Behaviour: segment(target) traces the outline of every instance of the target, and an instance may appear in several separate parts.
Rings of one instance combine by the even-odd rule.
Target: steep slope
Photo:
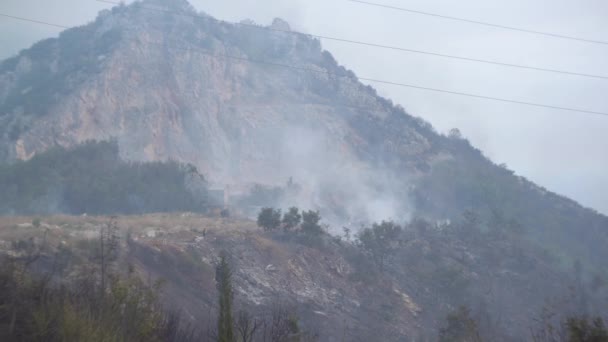
[[[340,67],[328,53],[322,51],[319,42],[309,37],[223,23],[209,17],[194,17],[176,1],[170,10],[187,13],[183,15],[149,10],[155,2],[148,1],[139,6],[121,7],[102,13],[94,23],[64,32],[59,39],[44,41],[2,65],[1,92],[4,134],[5,159],[23,159],[54,144],[69,145],[91,139],[117,138],[125,158],[152,160],[172,158],[195,163],[211,180],[265,181],[283,179],[293,174],[283,164],[296,147],[286,146],[286,152],[279,149],[288,140],[312,138],[329,150],[327,156],[340,156],[345,162],[358,163],[364,153],[376,154],[390,148],[389,143],[377,144],[371,139],[386,138],[386,132],[376,138],[373,120],[388,121],[393,116],[399,116],[403,122],[390,143],[404,155],[422,154],[430,149],[430,131],[421,128],[411,119],[359,83],[354,75]],[[245,59],[283,64],[320,71],[316,72],[301,71],[265,64],[249,63]],[[348,106],[365,108],[364,113]],[[365,161],[380,156],[366,156]]]
[[[458,134],[448,137],[437,134],[428,124],[378,96],[372,88],[362,85],[353,73],[340,66],[327,51],[323,51],[319,41],[305,35],[276,31],[289,29],[284,22],[277,20],[269,30],[217,21],[209,16],[198,14],[184,1],[147,1],[102,12],[92,24],[64,31],[58,39],[46,40],[2,63],[0,70],[0,159],[10,162],[28,158],[55,145],[72,146],[88,140],[116,139],[124,160],[175,160],[194,164],[215,185],[282,184],[291,176],[304,190],[284,205],[297,204],[304,208],[322,208],[325,218],[333,215],[342,219],[331,222],[358,227],[350,222],[419,216],[456,221],[465,211],[475,234],[465,235],[449,224],[445,236],[431,240],[431,250],[443,245],[450,256],[455,249],[477,251],[478,257],[469,260],[464,252],[448,258],[472,278],[482,269],[488,279],[473,287],[478,291],[503,276],[509,279],[499,284],[500,304],[517,302],[510,284],[523,292],[529,279],[510,272],[533,272],[516,260],[538,260],[548,277],[533,278],[537,288],[547,288],[546,294],[561,293],[553,287],[576,264],[584,284],[608,276],[608,218],[537,186],[490,161]],[[450,289],[435,287],[436,277],[421,281],[418,290],[429,296],[449,296]],[[518,268],[508,269],[502,262],[484,263],[481,269],[473,268],[481,258],[500,259],[496,251],[504,252]],[[507,313],[513,314],[540,292],[531,291]],[[451,267],[447,269],[448,282],[457,281]],[[416,243],[410,247],[426,251],[428,246]],[[518,246],[529,243],[525,253],[520,253]],[[405,251],[401,263],[412,262]],[[394,275],[407,280],[407,272]],[[515,317],[521,322],[530,316]],[[541,306],[542,297],[533,306]],[[159,6],[166,10],[150,10]]]
[[[323,190],[331,188],[338,200],[348,198],[354,203],[349,212],[364,211],[363,216],[371,216],[375,210],[368,203],[370,197],[382,198],[377,202],[392,209],[374,218],[402,216],[407,209],[404,191],[386,191],[390,189],[405,189],[394,182],[406,183],[402,170],[412,173],[435,158],[438,137],[427,124],[406,114],[375,94],[374,90],[359,83],[354,74],[339,66],[329,53],[322,51],[319,41],[303,35],[272,31],[224,23],[203,15],[193,16],[194,12],[180,1],[169,2],[170,12],[149,10],[155,1],[104,11],[93,24],[63,32],[60,37],[42,42],[2,64],[0,78],[2,157],[6,160],[25,159],[56,144],[67,146],[90,140],[117,139],[123,158],[134,160],[175,160],[194,164],[214,184],[282,183],[292,176],[314,194],[301,201],[320,203],[313,200]],[[304,70],[283,67],[276,64],[293,66]],[[274,26],[285,27],[284,23],[276,21]]]
[[[374,336],[387,340],[398,340],[416,333],[416,317],[420,308],[390,280],[375,282],[377,290],[352,278],[356,265],[347,259],[347,247],[328,241],[328,245],[320,249],[293,241],[287,236],[263,233],[250,221],[219,220],[197,215],[161,215],[118,217],[120,241],[120,257],[115,266],[116,271],[125,272],[127,263],[149,281],[164,280],[164,301],[167,306],[180,312],[189,321],[202,331],[209,325],[213,326],[217,303],[214,268],[220,251],[229,251],[234,272],[234,288],[237,307],[261,315],[269,311],[274,305],[294,306],[307,328],[321,335],[323,341],[354,340],[368,340]],[[0,219],[0,254],[22,256],[28,249],[19,247],[31,243],[45,245],[40,269],[58,255],[65,257],[56,271],[58,277],[67,282],[75,278],[80,267],[95,267],[95,247],[99,230],[111,219],[106,217],[44,217],[40,225],[48,233],[43,233],[24,218]],[[389,321],[382,318],[383,308],[390,308],[392,317]],[[89,276],[99,276],[96,270],[89,270]]]
[[[383,272],[379,272],[367,255],[349,242],[325,236],[318,240],[310,240],[298,233],[264,232],[251,221],[213,218],[190,214],[155,214],[142,216],[123,216],[116,218],[119,240],[119,257],[111,270],[120,274],[133,270],[149,283],[163,279],[163,301],[166,307],[177,311],[187,320],[203,331],[214,324],[217,300],[214,269],[220,252],[228,251],[233,269],[236,309],[246,309],[261,318],[278,305],[295,308],[304,328],[319,335],[321,341],[374,341],[435,340],[446,314],[463,303],[471,306],[486,341],[520,341],[529,339],[529,330],[538,323],[531,318],[539,316],[545,296],[560,298],[555,314],[563,314],[571,304],[564,295],[576,279],[553,269],[551,262],[521,240],[517,247],[507,235],[499,239],[479,236],[463,238],[419,223],[405,230],[401,248]],[[17,258],[27,256],[28,251],[42,250],[42,255],[34,268],[45,274],[49,272],[66,284],[82,276],[99,278],[98,259],[99,232],[113,219],[106,217],[58,217],[28,218],[0,218],[0,255],[7,254]],[[484,241],[481,245],[470,240]]]
[[[409,115],[359,82],[353,73],[339,66],[329,53],[322,50],[319,41],[304,35],[285,32],[289,26],[278,19],[269,29],[225,23],[196,12],[183,0],[161,1],[149,0],[129,6],[121,6],[102,12],[92,24],[64,31],[59,38],[43,41],[0,65],[0,160],[26,159],[54,145],[69,146],[89,140],[117,139],[122,158],[133,160],[175,160],[194,164],[211,182],[219,185],[260,183],[281,184],[291,176],[306,189],[305,195],[291,201],[307,207],[326,207],[341,202],[342,220],[377,220],[389,217],[406,218],[416,211],[439,218],[455,218],[465,209],[479,210],[483,216],[498,208],[519,221],[541,239],[550,236],[551,244],[562,250],[583,229],[586,242],[575,248],[581,253],[598,250],[585,245],[603,246],[607,243],[608,219],[552,194],[494,165],[462,139],[440,136],[425,122]],[[605,252],[584,257],[605,260]]]

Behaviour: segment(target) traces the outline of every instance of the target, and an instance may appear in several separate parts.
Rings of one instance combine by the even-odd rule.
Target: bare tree
[[[243,310],[239,312],[236,322],[236,329],[240,342],[250,342],[254,341],[255,334],[261,326],[261,322],[257,319],[252,316],[249,312]]]

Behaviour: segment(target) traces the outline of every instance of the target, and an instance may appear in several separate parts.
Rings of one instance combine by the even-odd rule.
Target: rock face
[[[507,328],[525,329],[543,296],[561,293],[553,287],[566,277],[561,272],[577,259],[586,267],[578,287],[585,288],[584,279],[605,279],[608,254],[608,218],[539,187],[492,163],[460,136],[439,136],[428,124],[382,98],[336,62],[314,38],[289,31],[289,25],[277,19],[270,28],[256,27],[253,23],[229,24],[198,13],[184,0],[148,0],[102,12],[93,23],[63,32],[59,38],[42,41],[0,65],[0,162],[27,159],[55,145],[72,146],[88,140],[117,140],[123,159],[145,161],[171,159],[194,164],[214,184],[282,184],[291,177],[302,186],[307,197],[294,204],[304,209],[335,206],[349,218],[359,216],[371,221],[407,218],[412,213],[456,223],[466,210],[466,222],[431,229],[430,237],[409,239],[395,262],[401,271],[391,276],[396,282],[380,288],[381,297],[366,296],[375,288],[350,287],[341,300],[341,315],[349,316],[361,304],[355,323],[366,325],[365,315],[382,316],[384,301],[399,303],[390,333],[411,327],[414,315],[425,315],[424,322],[442,319],[432,314],[449,312],[458,302],[453,298],[480,298],[479,302],[513,319]],[[292,250],[293,244],[284,244],[287,256],[264,257],[261,246],[241,251],[241,241],[230,246],[243,256],[240,289],[252,304],[275,293],[312,301],[316,315],[333,314],[329,309],[340,296],[342,278],[356,262],[344,263],[337,254],[327,253],[327,261],[310,249]],[[275,282],[287,273],[297,286],[287,287]],[[324,279],[318,279],[312,270],[324,266]],[[256,252],[256,265],[248,264],[248,253]],[[589,302],[607,294],[605,289],[594,293]],[[435,306],[439,311],[423,310]]]
[[[9,161],[28,159],[54,145],[71,146],[90,140],[117,140],[123,159],[139,161],[173,160],[194,164],[213,186],[220,188],[229,185],[247,187],[254,183],[282,185],[292,177],[307,193],[291,203],[310,208],[322,208],[344,202],[341,216],[351,220],[375,220],[407,217],[411,211],[407,197],[408,181],[438,157],[447,153],[438,146],[441,139],[426,123],[377,95],[372,88],[361,84],[353,73],[341,67],[316,39],[291,31],[287,23],[277,18],[268,28],[250,24],[229,24],[195,12],[185,1],[147,1],[104,11],[90,24],[63,32],[58,39],[45,40],[0,65],[0,160]]]
[[[304,35],[276,31],[289,31],[289,25],[278,18],[268,30],[247,25],[227,24],[195,12],[184,2],[145,1],[139,5],[120,7],[101,13],[96,21],[86,26],[65,31],[59,38],[44,41],[3,63],[0,74],[1,126],[5,128],[0,137],[3,160],[27,159],[55,144],[69,146],[88,140],[117,139],[124,158],[135,160],[175,160],[193,163],[214,183],[247,182],[278,183],[297,173],[318,171],[304,164],[337,158],[341,165],[367,164],[373,159],[390,158],[393,163],[407,163],[409,157],[425,155],[432,145],[421,126],[415,120],[376,95],[373,90],[360,84],[352,73],[338,66],[329,53],[322,51],[319,41]],[[402,121],[399,129],[378,141],[369,132],[392,121]],[[153,11],[160,3],[170,7],[170,12]]]

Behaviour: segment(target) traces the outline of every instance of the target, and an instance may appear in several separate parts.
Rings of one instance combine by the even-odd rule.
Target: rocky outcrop
[[[289,25],[278,18],[267,30],[246,25],[228,24],[202,14],[196,15],[185,1],[171,1],[169,12],[149,10],[162,2],[149,1],[130,6],[123,6],[101,13],[94,23],[62,33],[59,38],[46,41],[4,63],[0,75],[1,122],[6,128],[0,138],[4,159],[27,159],[53,145],[69,146],[88,140],[117,139],[123,158],[134,160],[176,160],[195,164],[212,182],[223,183],[246,182],[279,183],[306,167],[307,161],[291,160],[299,155],[303,158],[339,159],[345,164],[356,165],[383,156],[399,164],[428,153],[432,143],[420,132],[420,127],[402,124],[378,146],[367,131],[380,128],[396,118],[408,116],[358,82],[352,73],[338,66],[331,56],[322,50],[319,41],[305,35],[289,33]],[[72,47],[87,38],[86,50]],[[39,78],[48,79],[48,84],[40,84]]]

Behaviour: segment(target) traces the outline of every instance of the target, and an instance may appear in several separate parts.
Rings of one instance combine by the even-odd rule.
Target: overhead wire
[[[434,92],[487,100],[537,107],[588,114],[608,116],[608,112],[604,112],[575,108],[544,104],[533,102],[523,101],[504,98],[470,93],[443,89],[383,80],[367,77],[361,77],[355,76],[358,80],[376,83]],[[273,62],[253,60],[249,58],[224,54],[220,55],[214,54],[202,49],[190,47],[186,48],[172,47],[176,49],[195,51],[215,58],[231,59],[256,64],[260,64],[307,72],[323,73],[332,76],[343,78],[352,78],[351,76],[330,72],[330,71]],[[8,15],[0,13],[1,16],[39,24],[47,25],[59,28],[65,28],[68,26],[59,25],[38,20]],[[144,43],[145,44],[159,44],[157,43]]]
[[[502,62],[493,60],[462,56],[397,46],[368,42],[325,35],[313,34],[258,25],[240,22],[242,23],[232,23],[235,25],[261,30],[298,35],[303,35],[319,39],[370,47],[402,52],[424,55],[476,63],[480,63],[504,67],[521,69],[574,76],[608,80],[608,76],[604,75],[570,71],[551,68],[532,66],[513,63]],[[199,18],[204,18],[201,15],[174,11],[162,8],[146,6],[139,4],[138,8],[147,10],[163,12],[183,16]],[[93,0],[97,2],[116,5],[120,5],[120,2],[108,0]]]
[[[463,22],[508,30],[516,31],[531,34],[556,38],[595,44],[608,45],[608,41],[590,39],[549,32],[535,30],[511,26],[464,18],[445,15],[417,10],[401,7],[362,0],[344,0],[350,2],[388,9],[400,11],[422,15]]]
[[[21,17],[17,16],[9,15],[0,13],[0,16],[18,20],[30,22],[40,24],[46,25],[58,28],[67,29],[71,27],[51,23],[43,21],[35,20]]]

